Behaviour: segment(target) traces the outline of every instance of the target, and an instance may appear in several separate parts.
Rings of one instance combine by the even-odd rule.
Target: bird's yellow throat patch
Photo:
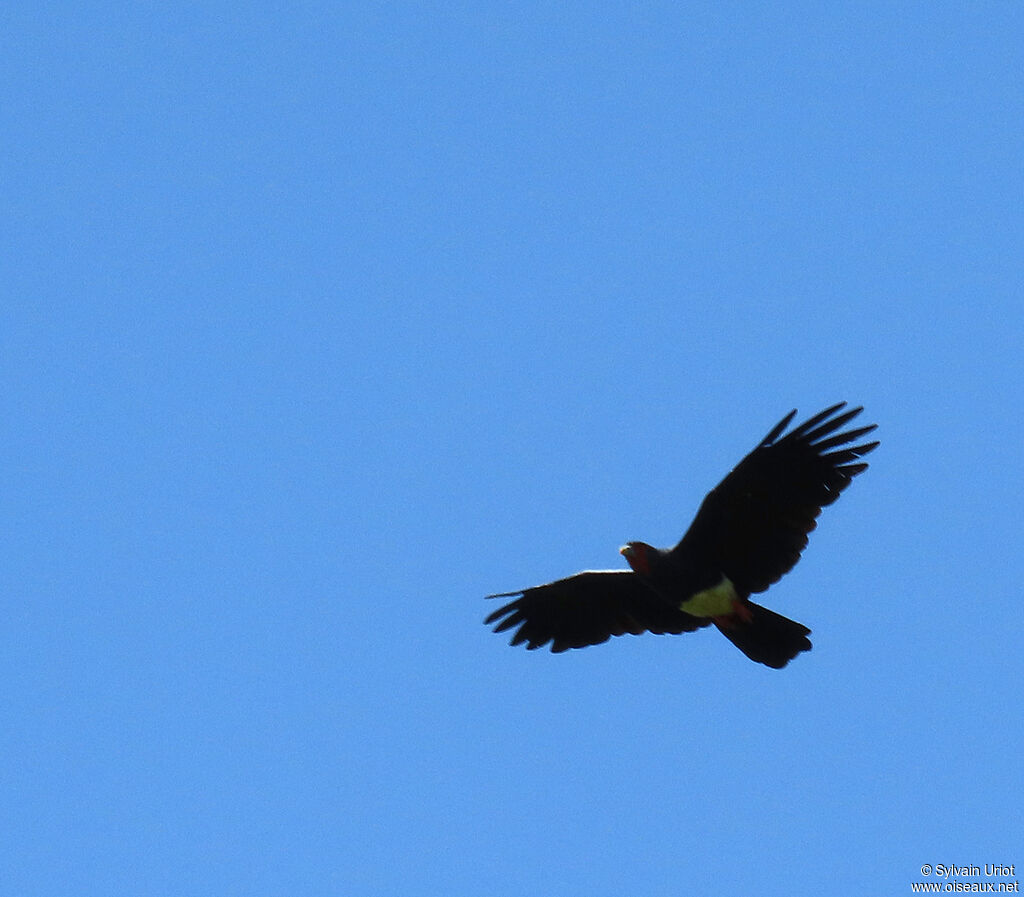
[[[708,589],[698,592],[679,604],[679,609],[686,613],[696,617],[706,617],[725,616],[734,612],[734,603],[738,598],[734,585],[727,577],[723,576],[721,581],[716,585]]]

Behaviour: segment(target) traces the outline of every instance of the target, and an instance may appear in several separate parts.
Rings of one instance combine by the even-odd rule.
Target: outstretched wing
[[[796,414],[795,410],[777,424],[704,500],[694,521],[672,554],[685,563],[690,557],[703,565],[713,564],[731,580],[739,591],[750,593],[762,592],[788,572],[798,561],[822,509],[834,502],[855,477],[869,466],[858,460],[878,446],[878,441],[849,446],[876,428],[874,424],[830,436],[862,412],[860,406],[836,415],[847,404],[843,402],[826,409],[779,438]]]
[[[521,596],[489,615],[485,621],[486,626],[496,622],[495,633],[518,627],[510,645],[524,644],[531,650],[552,642],[551,651],[555,653],[601,643],[613,636],[651,632],[657,634],[690,632],[707,625],[711,620],[699,619],[675,609],[656,595],[631,571],[586,571],[567,578],[521,591],[487,596],[491,598]]]

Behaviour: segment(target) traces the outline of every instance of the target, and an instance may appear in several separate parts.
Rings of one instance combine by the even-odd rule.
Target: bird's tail
[[[715,623],[721,632],[750,659],[776,669],[782,668],[799,653],[810,650],[812,646],[808,638],[810,630],[801,624],[747,600],[744,610],[751,612],[715,619]]]

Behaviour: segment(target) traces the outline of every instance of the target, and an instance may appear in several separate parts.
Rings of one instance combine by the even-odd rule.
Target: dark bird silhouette
[[[517,627],[510,644],[536,649],[550,643],[553,653],[593,645],[627,633],[680,634],[713,624],[751,660],[780,669],[801,652],[811,650],[810,629],[749,600],[749,595],[765,591],[796,565],[823,508],[833,503],[868,464],[859,460],[878,446],[878,441],[849,446],[875,429],[875,424],[834,434],[864,410],[859,407],[844,412],[845,401],[820,412],[782,436],[797,410],[785,416],[737,466],[705,497],[692,524],[676,546],[666,551],[635,540],[620,549],[632,570],[587,571],[543,585],[487,597],[517,597],[488,616],[484,622],[499,633]]]

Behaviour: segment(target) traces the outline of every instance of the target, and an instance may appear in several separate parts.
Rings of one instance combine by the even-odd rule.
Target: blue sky
[[[0,33],[0,266],[2,622],[0,629],[0,891],[13,895],[605,895],[906,893],[923,863],[1024,863],[1021,755],[1021,443],[1024,221],[1024,10],[1012,3],[106,4],[8,6]],[[486,594],[545,582],[581,569],[623,566],[616,549],[628,539],[674,544],[706,492],[793,406],[805,416],[842,399],[864,405],[882,440],[868,470],[824,516],[801,563],[763,601],[812,628],[814,648],[780,673],[751,663],[716,633],[632,638],[558,656],[512,648],[482,625]]]

